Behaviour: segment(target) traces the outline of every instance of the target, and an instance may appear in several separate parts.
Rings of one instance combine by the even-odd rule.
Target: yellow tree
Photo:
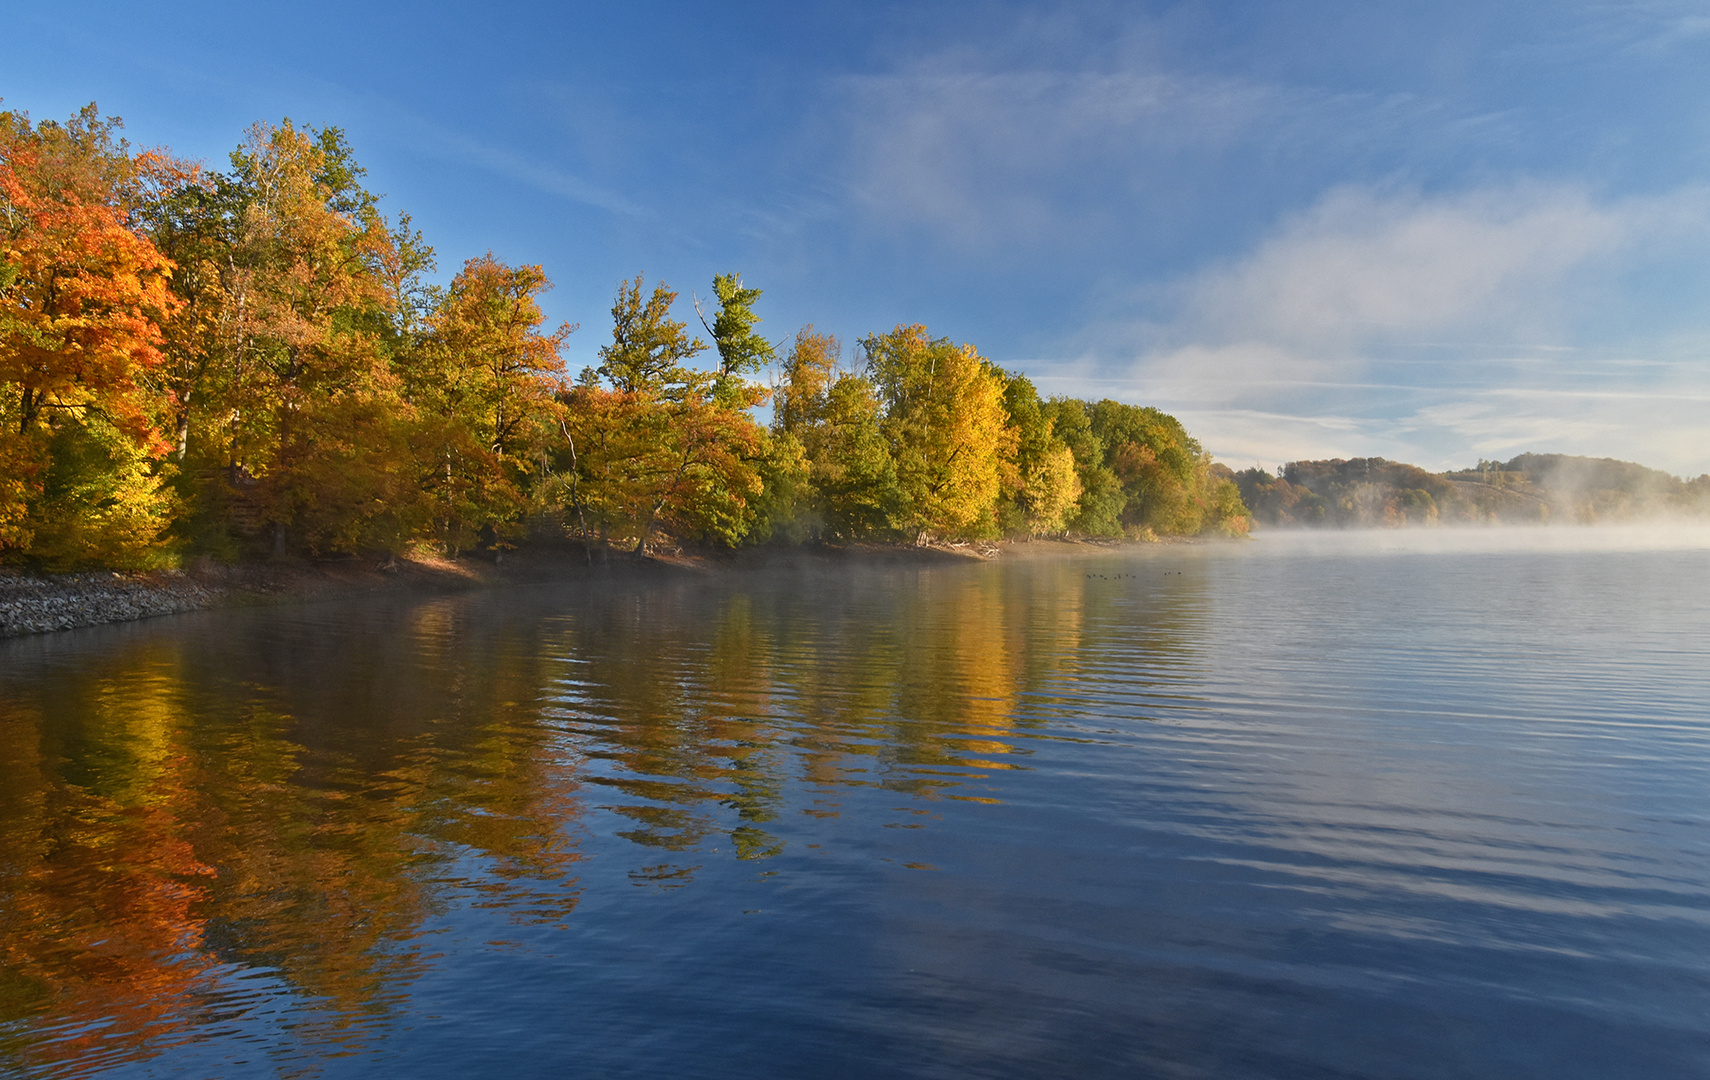
[[[544,319],[538,299],[551,286],[541,266],[509,267],[490,255],[468,260],[427,318],[427,330],[419,344],[400,355],[395,365],[403,374],[407,397],[418,413],[414,438],[415,466],[429,504],[436,538],[452,551],[469,546],[481,532],[502,529],[525,510],[529,475],[559,436],[557,394],[563,379],[562,344],[575,327],[566,323],[550,334],[540,332]]]
[[[1028,530],[1033,536],[1049,536],[1063,533],[1075,513],[1083,490],[1072,451],[1065,445],[1054,443],[1045,450],[1032,468],[1023,474],[1023,491],[1026,496],[1025,519]]]
[[[217,181],[226,243],[220,281],[223,334],[212,386],[200,415],[203,462],[221,464],[236,496],[254,508],[277,553],[285,551],[288,538],[311,549],[397,546],[410,529],[398,516],[417,486],[409,468],[407,412],[383,349],[396,300],[385,276],[397,240],[358,181],[363,173],[338,129],[297,128],[287,121],[279,126],[256,125],[232,158],[232,171]]]
[[[923,325],[899,326],[886,335],[871,335],[861,341],[867,365],[886,408],[883,430],[892,447],[901,504],[896,524],[919,542],[931,537],[968,536],[992,531],[1005,458],[1014,454],[1015,435],[1006,422],[1003,374],[969,345],[955,346],[947,339],[931,339]]]
[[[646,554],[655,533],[661,530],[678,538],[732,545],[743,539],[754,521],[763,495],[761,467],[770,453],[766,432],[743,411],[723,407],[706,395],[668,401],[644,392],[625,392],[583,382],[564,394],[563,445],[558,455],[560,488],[569,507],[570,524],[589,540],[597,537],[603,547],[617,541],[632,544],[636,554]]]
[[[600,366],[597,372],[608,379],[614,388],[624,393],[644,392],[659,394],[686,379],[682,364],[706,349],[704,341],[686,334],[687,323],[671,319],[669,314],[678,294],[661,282],[656,285],[646,300],[641,299],[645,281],[639,273],[634,279],[621,282],[613,306],[613,341],[599,350]]]
[[[759,467],[768,455],[767,434],[745,411],[725,405],[709,396],[697,396],[668,404],[656,453],[650,456],[652,478],[636,551],[644,553],[651,533],[656,525],[681,538],[732,546],[745,538],[764,490]]]
[[[468,261],[452,282],[441,306],[431,315],[429,347],[431,377],[415,389],[448,413],[465,416],[480,441],[500,460],[529,460],[540,444],[540,420],[552,410],[553,397],[564,371],[560,349],[577,326],[565,323],[549,334],[540,333],[544,318],[538,298],[552,287],[540,265],[509,267],[488,254]]]
[[[656,449],[659,431],[657,403],[647,394],[610,390],[587,377],[563,393],[562,444],[556,457],[561,498],[567,505],[570,525],[590,547],[596,539],[603,550],[615,540],[636,539],[645,506],[649,504],[647,459]]]

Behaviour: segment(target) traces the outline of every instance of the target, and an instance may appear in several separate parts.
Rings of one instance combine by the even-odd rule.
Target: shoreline
[[[99,570],[57,574],[0,568],[0,640],[224,607],[284,605],[386,592],[449,592],[586,579],[643,578],[770,570],[785,566],[837,565],[850,563],[927,565],[1084,554],[1154,544],[1142,541],[1030,540],[913,546],[872,544],[786,548],[755,547],[728,551],[679,551],[639,557],[618,552],[593,555],[576,545],[528,546],[498,555],[424,559],[351,559],[228,565],[204,562],[188,569],[126,572]]]

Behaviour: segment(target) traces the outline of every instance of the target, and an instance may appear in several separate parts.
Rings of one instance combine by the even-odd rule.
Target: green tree
[[[620,284],[612,309],[613,341],[600,349],[598,373],[608,379],[616,390],[626,393],[645,392],[664,395],[673,385],[696,383],[696,377],[681,365],[706,349],[704,341],[688,336],[686,323],[671,319],[668,314],[678,295],[660,282],[644,302],[642,294],[645,283],[641,274]]]
[[[812,539],[865,540],[888,535],[900,508],[896,466],[883,430],[882,404],[872,380],[838,369],[842,346],[834,336],[818,334],[809,326],[798,333],[793,348],[783,364],[783,376],[774,405],[774,434],[800,445],[807,477],[797,509],[805,535]]]
[[[1106,451],[1104,443],[1093,431],[1088,403],[1070,398],[1053,398],[1041,405],[1041,412],[1051,420],[1053,437],[1070,450],[1081,493],[1066,524],[1069,531],[1093,537],[1114,537],[1122,534],[1121,513],[1127,498],[1116,475],[1105,465]]]
[[[570,472],[564,483],[578,522],[593,518],[604,542],[616,537],[633,538],[636,554],[646,554],[657,530],[682,539],[731,545],[747,537],[765,503],[762,468],[774,456],[766,432],[744,410],[753,402],[748,395],[719,396],[716,378],[682,365],[706,346],[686,334],[686,324],[668,318],[676,295],[661,283],[643,303],[643,277],[621,283],[613,309],[613,342],[599,351],[602,364],[566,395],[565,445],[558,459]],[[611,391],[596,385],[599,375],[611,381]]]
[[[773,346],[753,329],[761,320],[753,311],[753,305],[762,294],[762,290],[742,287],[740,275],[721,274],[714,277],[714,291],[720,306],[710,326],[701,315],[703,325],[708,329],[720,358],[720,364],[714,395],[721,404],[741,407],[754,404],[743,376],[756,373],[776,358]]]
[[[1003,495],[998,508],[999,526],[1007,533],[1035,536],[1065,532],[1083,491],[1072,450],[1054,435],[1054,417],[1046,410],[1030,380],[1018,374],[1007,379],[1003,405],[1016,438],[1015,455],[1005,471]]]
[[[1091,429],[1106,446],[1106,465],[1117,475],[1126,498],[1121,516],[1123,525],[1131,530],[1150,529],[1160,534],[1197,534],[1201,525],[1201,507],[1196,501],[1196,475],[1204,455],[1202,449],[1176,418],[1151,407],[1133,406],[1106,399],[1090,407]]]

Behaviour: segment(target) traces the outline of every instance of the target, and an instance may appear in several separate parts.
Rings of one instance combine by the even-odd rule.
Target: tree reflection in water
[[[564,924],[583,895],[577,867],[590,836],[613,835],[635,845],[628,881],[651,888],[687,887],[709,859],[768,860],[788,848],[791,815],[836,816],[851,789],[895,791],[911,826],[941,797],[995,801],[985,780],[1026,760],[1025,733],[1057,680],[1071,679],[1107,594],[1080,589],[1074,564],[1033,574],[996,574],[979,567],[819,574],[628,587],[562,587],[436,599],[219,613],[5,644],[0,734],[0,1054],[33,1074],[82,1073],[148,1055],[238,1017],[280,987],[310,1007],[292,1021],[294,1039],[335,1049],[362,1044],[434,958],[426,932],[436,913],[459,905],[498,908],[511,920]]]

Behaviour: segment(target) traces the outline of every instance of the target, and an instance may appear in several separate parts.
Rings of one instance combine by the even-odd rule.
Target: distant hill
[[[1480,461],[1475,468],[1436,474],[1412,465],[1376,458],[1301,461],[1285,464],[1279,477],[1257,467],[1232,474],[1256,524],[1278,526],[1391,527],[1434,524],[1592,522],[1629,520],[1666,515],[1710,516],[1710,473],[1689,481],[1633,463],[1611,459],[1526,453],[1505,462]]]

